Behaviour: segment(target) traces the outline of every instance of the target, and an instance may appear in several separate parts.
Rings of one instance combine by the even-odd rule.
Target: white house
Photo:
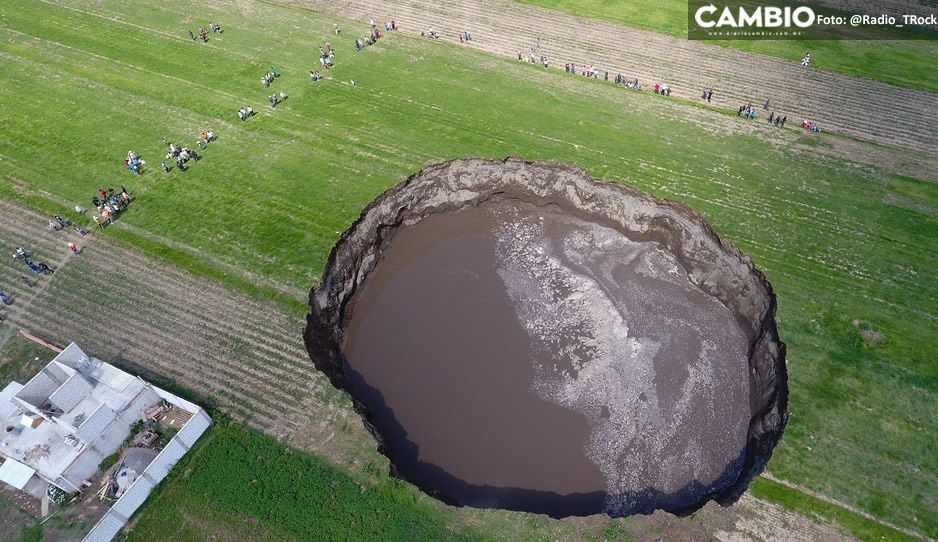
[[[211,421],[203,409],[100,360],[87,355],[73,342],[24,385],[12,381],[0,393],[0,481],[39,497],[51,484],[69,493],[81,491],[95,473],[104,458],[118,451],[131,432],[131,426],[144,418],[145,411],[166,402],[191,416],[148,466],[137,472],[129,487],[88,536],[95,540],[109,540],[151,491],[210,425]]]

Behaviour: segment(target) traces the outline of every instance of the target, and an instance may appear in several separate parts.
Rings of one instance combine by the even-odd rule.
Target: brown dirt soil
[[[732,542],[750,540],[772,541],[777,540],[822,540],[832,542],[854,539],[851,535],[832,526],[813,522],[799,515],[774,504],[747,495],[735,506],[738,508],[735,522],[730,525],[730,530],[718,530],[712,533],[713,538],[726,542]]]
[[[714,88],[714,104],[734,109],[749,101],[760,104],[769,97],[775,109],[788,116],[793,128],[806,118],[820,123],[824,128],[890,146],[899,142],[906,147],[935,152],[938,148],[938,133],[930,123],[921,121],[938,117],[938,94],[902,88],[888,84],[816,69],[802,69],[796,58],[788,61],[707,44],[505,0],[459,0],[451,2],[375,0],[364,2],[333,2],[325,0],[280,0],[361,21],[373,18],[377,21],[394,20],[403,31],[418,34],[432,25],[444,41],[456,42],[463,29],[471,31],[474,39],[470,46],[501,55],[516,56],[519,51],[525,55],[539,37],[542,52],[558,70],[566,62],[589,65],[640,80],[646,88],[656,82],[669,83],[676,95],[697,100],[703,88]]]

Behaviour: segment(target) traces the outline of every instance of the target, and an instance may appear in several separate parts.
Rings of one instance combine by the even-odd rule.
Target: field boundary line
[[[931,542],[935,542],[935,539],[929,537],[917,531],[896,525],[846,503],[823,494],[803,486],[776,477],[766,470],[760,475],[766,479],[830,504],[837,506],[871,521],[921,540]]]

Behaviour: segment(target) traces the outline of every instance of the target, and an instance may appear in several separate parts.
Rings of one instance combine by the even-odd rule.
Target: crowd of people
[[[355,44],[356,50],[359,51],[363,49],[366,45],[372,45],[377,42],[377,40],[383,36],[372,17],[369,21],[371,27],[368,35],[364,40],[360,39],[356,39]],[[390,21],[384,21],[383,26],[386,33],[397,29],[396,22],[392,20]]]
[[[524,61],[526,60],[533,64],[539,63],[546,68],[548,67],[547,57],[541,53],[540,38],[537,38],[534,44],[530,45],[527,55],[523,55],[519,50],[518,57],[518,61]]]
[[[22,247],[18,246],[14,250],[12,256],[14,260],[22,260],[28,268],[37,274],[42,275],[49,275],[54,273],[55,269],[43,262],[35,263],[32,254]],[[28,280],[25,276],[21,276],[20,281],[32,287],[31,281]]]
[[[744,104],[739,107],[737,112],[737,116],[742,116],[751,119],[755,119],[757,115],[757,111],[751,102],[746,103],[748,104]]]
[[[131,203],[132,197],[126,188],[122,185],[119,192],[111,188],[107,189],[99,188],[98,194],[90,198],[95,211],[91,216],[94,223],[102,229],[113,222]],[[56,269],[48,264],[38,259],[28,250],[22,246],[16,246],[12,251],[12,259],[22,263],[29,270],[40,276],[55,274]],[[90,233],[84,229],[81,224],[65,218],[57,214],[48,219],[48,228],[53,232],[74,231],[81,239]],[[74,241],[68,239],[65,245],[68,251],[76,255],[82,253],[82,248]],[[37,284],[25,275],[20,275],[18,281],[27,288],[34,288]],[[0,288],[0,303],[10,305],[14,299]],[[74,210],[79,217],[87,216],[87,211],[79,205],[75,205]],[[214,138],[214,134],[207,132],[201,135],[207,140]],[[0,314],[0,321],[4,318]]]
[[[99,229],[103,229],[114,221],[130,204],[132,199],[125,187],[121,186],[121,191],[117,192],[112,188],[106,190],[103,188],[99,188],[98,195],[92,197],[92,203],[97,212],[92,215],[92,219]]]
[[[207,36],[208,32],[204,27],[200,26],[198,30],[198,38],[190,29],[188,32],[189,38],[194,41],[198,40],[206,44],[208,40]],[[210,28],[213,33],[223,33],[220,25],[216,23],[210,23]]]
[[[69,228],[73,224],[69,221],[65,220],[59,215],[54,215],[48,222],[49,229],[53,231],[62,231]],[[88,233],[81,226],[77,224],[73,226],[73,230],[81,236],[83,237]],[[83,215],[85,211],[76,205],[76,211]]]
[[[804,129],[807,129],[813,132],[819,133],[821,132],[821,128],[819,124],[814,122],[809,121],[806,119],[802,121],[801,127]]]
[[[279,77],[279,72],[275,67],[271,67],[271,69],[263,76],[261,81],[264,88],[268,88],[272,83],[275,79]]]
[[[121,186],[120,192],[110,189],[99,188],[98,195],[93,196],[91,200],[95,211],[91,215],[92,220],[101,230],[113,223],[117,218],[132,202],[132,197],[126,188]],[[184,146],[179,146],[164,139],[163,143],[169,148],[162,165],[163,170],[169,173],[173,161],[178,169],[185,170],[189,161],[201,159],[199,153]],[[39,275],[52,275],[56,269],[44,262],[36,260],[28,250],[21,246],[16,246],[12,253],[12,258],[23,263],[30,270]],[[59,215],[55,215],[47,221],[49,229],[55,232],[70,230],[84,238],[89,233],[81,225],[66,219]],[[135,151],[129,150],[123,163],[134,175],[142,175],[145,162]],[[196,146],[201,150],[216,138],[213,131],[207,130],[197,135]],[[66,246],[67,250],[76,255],[82,253],[82,249],[75,241],[67,241]],[[12,296],[0,289],[0,304],[9,305],[14,301]],[[18,281],[28,288],[33,288],[36,284],[25,275],[21,275]],[[252,107],[241,108],[240,115],[243,121],[254,113]],[[207,43],[207,30],[200,26],[197,38]],[[87,211],[77,204],[74,208],[76,214],[80,217],[87,215]],[[221,26],[216,23],[210,23],[210,30],[214,33],[222,33]],[[189,37],[193,40],[197,39],[193,32],[189,30]],[[273,67],[272,72],[277,73]]]
[[[599,71],[595,66],[583,64],[579,66],[575,63],[564,63],[565,73],[580,74],[586,77],[597,79],[601,76],[604,80],[609,81],[609,71]],[[641,90],[637,77],[633,80],[627,78],[620,73],[614,76],[614,84],[623,85],[628,89]],[[751,120],[756,118],[757,112],[751,101],[740,106],[737,111],[737,116],[742,116]],[[783,128],[787,120],[787,115],[783,116],[772,111],[769,116],[768,123]],[[668,84],[656,83],[654,87],[655,93],[671,97],[671,89]],[[701,100],[711,104],[714,92],[711,88],[704,88],[701,95]],[[821,131],[820,126],[816,123],[806,120],[802,122],[802,128],[817,132]],[[800,64],[805,67],[810,64],[811,56],[810,52],[806,52]],[[766,111],[770,111],[770,100],[766,99],[763,107]],[[519,51],[517,60],[522,61],[526,58]],[[528,60],[534,61],[529,53]]]
[[[750,102],[740,105],[737,111],[737,115],[751,120],[756,118],[757,114],[757,108]],[[780,128],[784,127],[787,120],[787,115],[783,116],[773,111],[768,115],[768,123]],[[762,107],[767,110],[769,107],[769,101],[768,99]]]
[[[323,70],[328,70],[333,64],[333,59],[335,52],[331,44],[326,42],[325,45],[319,47],[319,60]]]
[[[144,160],[143,162],[133,150],[128,151],[126,159],[124,161],[125,165],[136,175],[142,175],[142,167],[145,163]]]
[[[565,64],[565,72],[575,74],[580,73],[582,76],[597,79],[599,78],[600,71],[594,66],[590,66],[584,65],[578,69],[575,63]],[[605,80],[608,80],[608,72],[606,72]],[[519,52],[519,60],[521,59]]]
[[[378,29],[373,27],[365,38],[356,39],[354,44],[356,51],[361,51],[367,46],[375,44],[383,35]],[[396,29],[396,23],[393,22],[385,24],[392,30]]]
[[[787,120],[787,115],[783,117],[782,115],[778,115],[773,111],[769,114],[768,123],[773,124],[778,128],[784,127],[784,125]]]
[[[16,246],[12,252],[12,259],[15,261],[22,261],[26,268],[40,276],[53,274],[55,269],[46,263],[41,261],[38,262],[34,261],[35,257],[31,253],[21,246]],[[13,302],[13,297],[7,293],[0,289],[0,302],[4,305],[11,305]],[[33,288],[37,284],[25,275],[20,275],[18,281],[28,288]],[[51,222],[61,223],[63,229],[68,225],[57,215]],[[73,252],[77,253],[81,250],[73,243],[68,243],[69,249],[74,248]],[[0,314],[0,321],[4,317]]]
[[[245,121],[251,116],[255,114],[254,110],[250,106],[246,106],[239,109],[239,116],[240,120]]]
[[[273,109],[280,103],[286,100],[288,96],[284,90],[282,90],[278,93],[275,93],[268,96],[268,101]]]
[[[184,172],[188,167],[187,163],[191,160],[198,161],[201,157],[196,151],[184,146],[178,146],[164,138],[163,142],[168,151],[163,160],[161,166],[164,172],[168,173],[173,168],[170,164],[174,164],[177,169]],[[214,134],[211,131],[202,133],[197,141],[198,148],[203,149],[205,144],[209,141],[215,138]]]
[[[35,256],[26,249],[21,246],[16,246],[12,252],[12,259],[15,261],[20,261],[31,271],[40,276],[53,274],[55,269],[46,263],[41,261],[35,261]],[[68,227],[71,224],[57,215],[50,222],[50,229],[55,223],[54,231],[60,231]],[[18,281],[26,287],[31,289],[35,287],[36,283],[24,274],[19,276]],[[0,302],[4,305],[11,305],[13,302],[13,297],[0,288]],[[81,249],[73,242],[69,242],[67,246],[70,251],[76,254],[80,253]],[[0,322],[4,319],[3,315],[0,315]],[[75,228],[80,230],[80,227],[76,225]]]
[[[610,73],[605,70],[601,71],[594,66],[583,65],[579,67],[574,63],[566,63],[564,66],[566,73],[579,74],[585,77],[596,79],[602,78],[605,81],[610,81]],[[618,72],[612,79],[614,84],[624,86],[628,89],[633,90],[641,90],[638,78],[633,80]],[[659,83],[656,88],[660,91],[662,87]]]

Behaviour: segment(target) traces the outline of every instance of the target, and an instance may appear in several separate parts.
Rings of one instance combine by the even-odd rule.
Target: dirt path
[[[831,72],[800,68],[799,59],[783,60],[674,37],[505,0],[455,0],[451,2],[376,0],[341,1],[313,0],[281,0],[360,21],[395,20],[404,32],[419,33],[432,25],[444,41],[458,42],[458,35],[468,29],[474,37],[471,46],[502,55],[526,54],[539,38],[542,52],[556,69],[566,62],[593,65],[600,69],[639,79],[647,89],[656,82],[668,83],[679,96],[697,100],[704,88],[714,88],[714,104],[734,109],[749,101],[761,106],[765,99],[771,99],[771,108],[787,116],[793,127],[805,118],[819,122],[824,128],[883,144],[895,145],[935,152],[938,148],[938,95]]]
[[[893,524],[882,520],[866,512],[841,501],[829,497],[805,487],[777,478],[767,471],[761,475],[767,479],[779,483],[785,486],[823,501],[845,509],[853,513],[875,522],[906,534],[912,537],[924,540],[930,540],[920,533]]]
[[[712,533],[713,538],[726,542],[733,542],[753,540],[771,541],[782,540],[821,540],[829,542],[835,542],[854,539],[851,535],[839,530],[833,525],[818,523],[796,513],[787,510],[775,504],[755,498],[747,494],[735,505],[735,520],[729,525],[727,530],[719,529]]]

